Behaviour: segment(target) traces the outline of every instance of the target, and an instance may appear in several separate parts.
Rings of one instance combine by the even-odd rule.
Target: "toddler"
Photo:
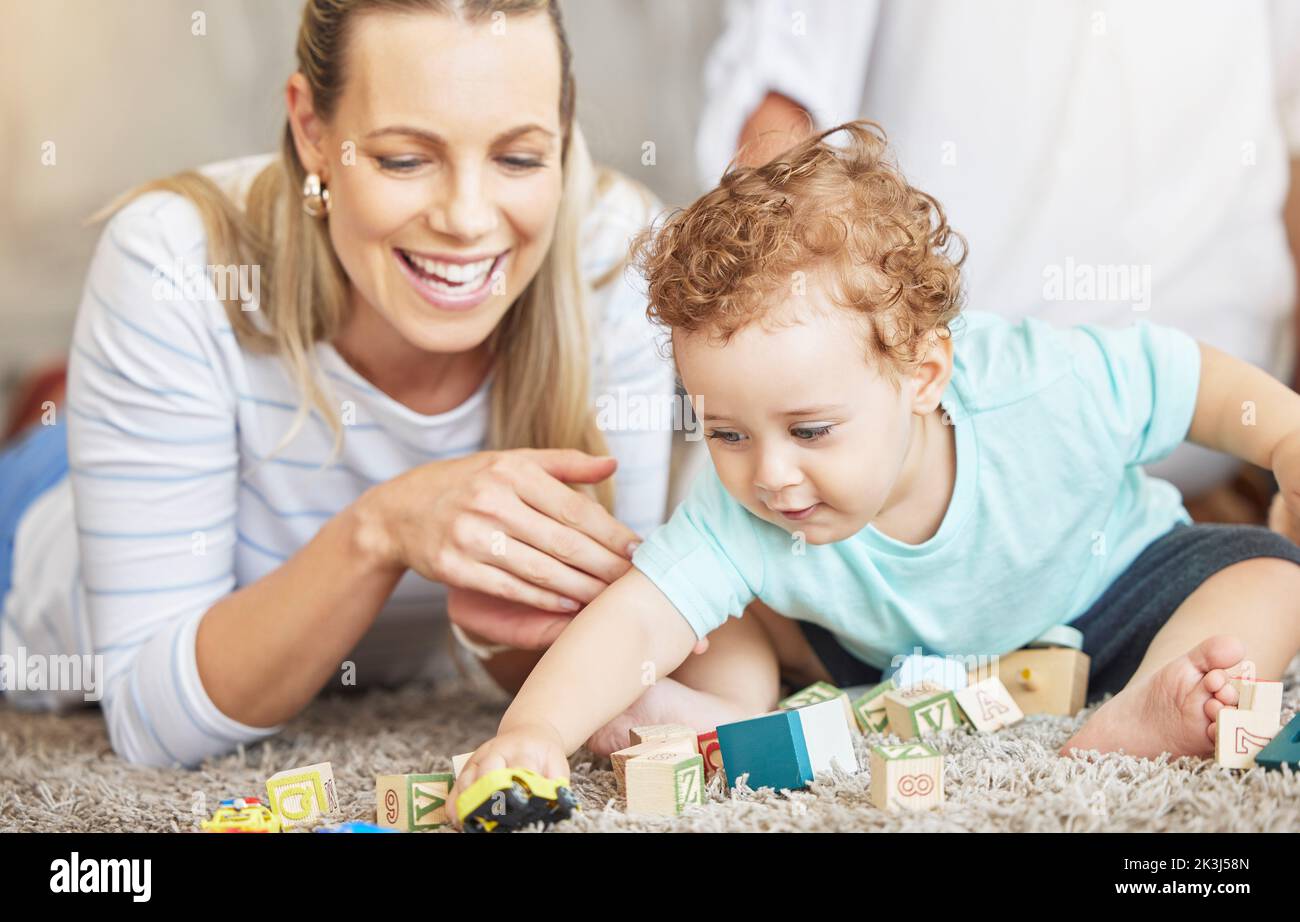
[[[631,725],[678,722],[705,729],[772,710],[782,677],[847,686],[877,681],[894,656],[916,649],[968,657],[1005,655],[1061,623],[1081,629],[1091,661],[1090,694],[1114,693],[1061,748],[1175,756],[1212,754],[1216,714],[1237,701],[1226,674],[1248,657],[1260,678],[1278,679],[1300,646],[1300,548],[1262,527],[1192,525],[1176,489],[1141,470],[1187,439],[1273,470],[1291,511],[1300,510],[1300,397],[1262,372],[1170,328],[1141,321],[1126,329],[1058,328],[961,310],[960,271],[965,249],[934,198],[910,186],[891,160],[882,131],[856,121],[807,140],[762,167],[732,169],[718,187],[641,238],[638,248],[653,317],[669,329],[676,367],[708,437],[709,464],[673,516],[635,551],[632,569],[577,615],[532,672],[504,716],[497,736],[473,753],[452,795],[495,767],[520,766],[567,778],[567,756],[585,742],[599,755],[625,746]],[[708,652],[688,656],[707,634]]]

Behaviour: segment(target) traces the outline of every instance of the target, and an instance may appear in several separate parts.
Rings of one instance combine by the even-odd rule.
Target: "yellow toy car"
[[[224,799],[211,818],[201,823],[201,828],[207,832],[230,833],[277,833],[281,831],[280,821],[266,805],[262,804],[258,797]]]
[[[489,772],[478,779],[457,797],[456,806],[464,832],[507,832],[538,822],[549,824],[570,818],[573,812],[580,809],[577,799],[569,787],[569,779],[549,779],[527,769],[507,768]]]

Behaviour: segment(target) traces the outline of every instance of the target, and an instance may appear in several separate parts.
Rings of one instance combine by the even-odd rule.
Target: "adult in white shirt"
[[[731,0],[725,29],[706,65],[706,96],[697,154],[700,181],[711,187],[741,145],[743,160],[767,160],[809,126],[827,127],[863,116],[885,127],[909,179],[935,196],[971,246],[965,269],[969,305],[1016,318],[1033,315],[1063,324],[1083,322],[1124,325],[1142,317],[1172,325],[1290,381],[1294,355],[1293,317],[1300,208],[1295,157],[1300,157],[1300,4],[1265,0],[1145,0],[1141,2],[1005,0]],[[1192,497],[1227,479],[1236,462],[1188,444],[1153,469]],[[1290,191],[1291,245],[1282,214]]]
[[[242,160],[146,185],[108,223],[88,275],[69,361],[66,478],[47,484],[62,445],[62,426],[36,430],[4,456],[0,512],[11,511],[13,554],[3,574],[0,652],[33,657],[80,651],[103,656],[102,705],[115,751],[132,762],[186,766],[274,733],[330,682],[399,682],[426,667],[444,606],[500,683],[515,688],[571,614],[629,568],[631,548],[665,516],[671,437],[668,427],[601,424],[596,409],[612,400],[672,399],[674,382],[634,282],[622,272],[629,237],[652,218],[651,202],[627,181],[592,169],[575,122],[569,52],[556,2],[488,0],[419,11],[385,0],[308,0],[298,44],[299,68],[287,84],[288,121],[280,157]],[[20,483],[40,484],[31,496],[12,496]]]

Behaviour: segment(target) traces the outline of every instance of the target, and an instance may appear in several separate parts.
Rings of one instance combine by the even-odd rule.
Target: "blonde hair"
[[[494,450],[521,448],[572,448],[595,455],[608,454],[607,444],[595,421],[590,390],[591,328],[579,259],[581,221],[600,182],[574,118],[575,92],[570,50],[557,0],[307,0],[297,40],[298,68],[312,88],[314,110],[326,119],[332,116],[343,88],[346,43],[353,18],[359,14],[431,12],[474,23],[502,15],[548,14],[554,27],[561,57],[562,84],[559,105],[563,135],[563,189],[551,246],[538,271],[487,339],[494,363],[487,448]],[[314,409],[325,420],[334,435],[336,453],[343,442],[343,426],[328,397],[315,357],[314,344],[337,336],[346,317],[350,282],[330,243],[326,222],[304,214],[299,194],[306,174],[286,121],[279,157],[254,179],[243,210],[211,179],[191,170],[131,189],[91,219],[99,221],[145,193],[163,191],[182,195],[196,207],[206,231],[209,260],[215,264],[260,266],[261,286],[258,311],[244,311],[235,292],[225,302],[227,315],[243,348],[282,356],[302,397],[298,411],[279,447],[291,441]],[[575,485],[613,512],[614,496],[611,479],[595,485]]]
[[[893,162],[884,131],[875,123],[855,120],[800,142],[768,163],[754,168],[730,168],[717,187],[683,210],[678,210],[657,229],[644,230],[633,245],[640,267],[647,277],[651,318],[685,334],[703,330],[725,341],[741,328],[761,318],[781,289],[825,269],[830,279],[829,297],[864,320],[869,347],[890,377],[919,358],[931,333],[947,335],[961,308],[960,268],[966,256],[965,240],[949,227],[941,205],[931,196],[909,184]],[[825,139],[841,131],[848,136],[841,149]]]

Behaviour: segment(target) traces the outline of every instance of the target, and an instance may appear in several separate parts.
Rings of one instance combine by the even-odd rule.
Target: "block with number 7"
[[[1228,768],[1245,769],[1255,767],[1255,756],[1269,744],[1279,731],[1278,718],[1273,714],[1225,707],[1217,713],[1215,759],[1218,764]]]

